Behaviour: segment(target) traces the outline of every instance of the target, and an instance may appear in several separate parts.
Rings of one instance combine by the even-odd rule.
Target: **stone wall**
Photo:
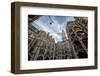
[[[87,58],[88,56],[88,36],[87,23],[88,25],[87,17],[75,17],[75,21],[73,21],[69,22],[66,28],[66,29],[68,36],[70,42],[73,49],[74,57],[77,58]]]

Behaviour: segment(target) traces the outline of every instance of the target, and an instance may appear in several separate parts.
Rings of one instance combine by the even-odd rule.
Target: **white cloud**
[[[65,19],[61,25],[59,22],[59,20],[61,20],[59,15],[59,17],[58,18],[60,19],[54,18],[56,17],[54,16],[42,16],[37,20],[35,20],[32,24],[33,26],[46,32],[49,32],[51,36],[55,39],[55,42],[62,41],[62,33],[61,35],[62,31],[63,30],[64,30],[66,34],[65,28],[66,29],[67,22],[70,20],[73,20],[73,17],[69,17],[65,16],[64,15]],[[67,33],[66,36],[67,38]]]

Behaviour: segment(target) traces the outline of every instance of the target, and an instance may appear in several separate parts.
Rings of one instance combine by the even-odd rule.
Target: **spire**
[[[66,41],[66,36],[64,30],[62,30],[62,40],[65,41]]]

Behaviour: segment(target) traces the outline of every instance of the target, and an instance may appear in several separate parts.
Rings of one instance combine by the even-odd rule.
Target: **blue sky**
[[[33,26],[40,30],[42,30],[50,34],[55,40],[55,42],[62,41],[62,30],[65,32],[66,36],[67,39],[66,29],[65,31],[68,20],[69,21],[75,20],[74,19],[74,18],[70,16],[41,16],[41,17],[34,21],[32,23]]]

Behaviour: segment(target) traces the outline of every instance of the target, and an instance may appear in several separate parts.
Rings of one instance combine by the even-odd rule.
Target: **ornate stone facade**
[[[69,42],[66,38],[66,40],[64,39],[63,41],[55,43],[55,40],[51,37],[53,36],[49,36],[49,33],[47,33],[41,30],[36,29],[36,28],[31,25],[29,25],[28,36],[28,52],[29,50],[28,55],[29,53],[28,58],[29,56],[28,60],[49,60],[54,59],[52,60],[57,59],[71,59],[72,58],[72,54],[71,53],[73,52],[70,51],[71,47],[70,48]]]
[[[65,35],[65,33],[63,30],[62,33],[62,41],[60,41],[56,43],[54,38],[51,38],[53,37],[49,35],[49,33],[42,30],[36,28],[32,25],[32,21],[33,21],[39,18],[41,16],[31,16],[30,18],[29,16],[28,27],[28,60],[48,60],[63,59],[67,59],[82,58],[87,58],[88,54],[87,51],[88,53],[87,46],[88,48],[87,43],[88,45],[87,41],[88,39],[87,35],[88,37],[87,32],[87,20],[86,20],[87,18],[76,17],[75,20],[75,21],[68,22],[66,29],[66,32],[68,35],[68,39]]]
[[[74,57],[77,58],[87,58],[88,56],[88,35],[87,26],[88,22],[87,17],[75,17],[75,21],[73,21],[69,22],[66,29],[68,36],[68,38],[70,42],[71,46],[73,49]]]
[[[54,57],[53,53],[55,50],[55,42],[53,38],[51,37],[53,36],[49,36],[49,34],[41,30],[39,30],[34,27],[34,30],[32,25],[29,25],[29,31],[28,35],[29,33],[28,38],[28,44],[29,56],[29,60],[40,60],[53,59]]]
[[[53,36],[49,36],[49,33],[44,32],[46,31],[39,30],[33,26],[32,26],[31,22],[33,21],[29,21],[28,30],[28,60],[45,60],[54,59],[54,56],[55,52],[54,54],[55,50],[55,42],[53,38],[51,37]],[[34,17],[33,18],[29,20],[33,20],[37,17],[32,16]]]

